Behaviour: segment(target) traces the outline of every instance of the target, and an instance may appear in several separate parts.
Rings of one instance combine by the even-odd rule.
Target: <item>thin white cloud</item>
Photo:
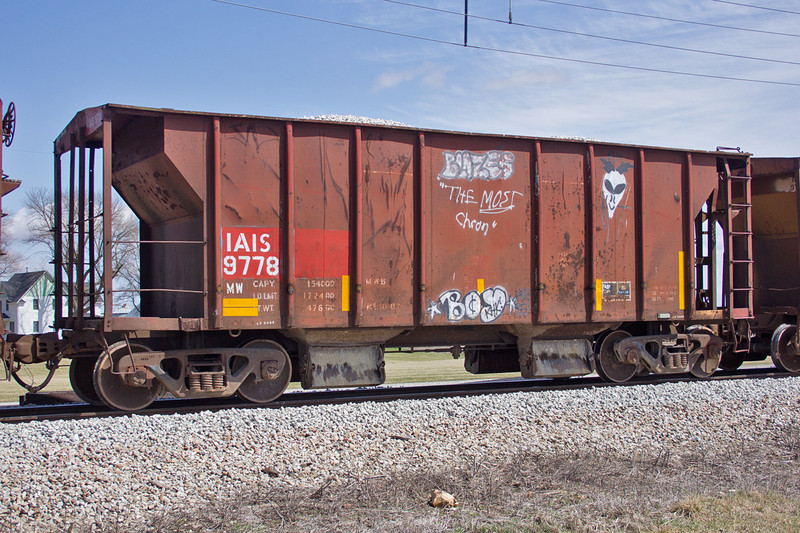
[[[506,76],[500,77],[495,77],[487,82],[484,87],[489,91],[518,89],[533,86],[546,85],[561,85],[565,84],[569,81],[569,77],[565,71],[559,69],[544,67],[546,68],[526,69],[517,70]]]
[[[404,83],[410,82],[418,80],[426,87],[441,87],[445,85],[447,72],[454,67],[443,67],[434,63],[426,62],[407,69],[401,70],[392,70],[380,73],[373,86],[373,91],[380,91],[396,87]]]
[[[4,219],[2,227],[4,236],[11,241],[21,241],[28,236],[29,227],[33,218],[29,208],[23,207]]]

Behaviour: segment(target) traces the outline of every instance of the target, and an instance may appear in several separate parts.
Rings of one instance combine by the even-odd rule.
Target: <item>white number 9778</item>
[[[266,257],[260,256],[240,255],[236,256],[232,255],[226,255],[223,259],[223,272],[226,276],[253,277],[259,277],[264,275],[271,276],[277,276],[279,273],[279,259],[275,256]]]

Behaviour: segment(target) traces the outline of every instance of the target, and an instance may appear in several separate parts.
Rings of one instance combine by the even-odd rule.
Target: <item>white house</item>
[[[0,282],[0,307],[2,311],[4,326],[8,332],[26,334],[54,331],[53,327],[55,318],[54,305],[54,293],[55,285],[53,276],[45,271],[37,271],[15,274],[7,281]]]

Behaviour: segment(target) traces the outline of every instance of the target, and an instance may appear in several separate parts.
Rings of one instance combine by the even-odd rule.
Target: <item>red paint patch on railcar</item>
[[[295,277],[300,278],[325,278],[340,277],[349,273],[349,236],[347,230],[330,230],[318,228],[296,228],[295,233]]]

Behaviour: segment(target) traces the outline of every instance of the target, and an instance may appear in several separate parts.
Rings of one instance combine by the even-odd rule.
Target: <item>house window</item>
[[[15,325],[15,324],[12,320],[9,325],[9,331],[14,332],[16,332]]]
[[[35,298],[33,300],[33,310],[39,310],[39,299]],[[37,330],[38,332],[38,329]]]
[[[9,302],[10,301],[6,300],[5,305],[5,310],[8,311],[9,309]]]
[[[39,328],[39,321],[34,321],[33,324],[33,331],[34,333],[38,333],[40,331]],[[35,299],[34,301],[36,301]]]

